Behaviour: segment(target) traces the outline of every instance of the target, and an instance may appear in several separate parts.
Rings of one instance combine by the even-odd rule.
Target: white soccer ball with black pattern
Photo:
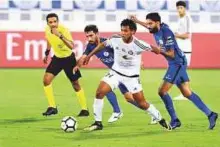
[[[64,117],[61,121],[61,129],[65,131],[66,132],[72,132],[76,131],[78,124],[76,119],[72,116],[68,116]]]

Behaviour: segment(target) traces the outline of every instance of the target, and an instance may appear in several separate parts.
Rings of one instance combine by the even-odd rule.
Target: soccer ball
[[[64,117],[61,121],[61,129],[65,131],[66,132],[74,132],[77,128],[78,124],[76,119],[72,116],[68,116]]]

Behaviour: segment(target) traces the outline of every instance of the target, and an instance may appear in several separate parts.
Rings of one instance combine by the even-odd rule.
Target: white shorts
[[[133,93],[137,93],[141,91],[142,91],[142,85],[141,85],[139,77],[128,77],[120,75],[114,71],[110,70],[102,79],[102,81],[103,81],[108,84],[111,88],[113,90],[117,88],[118,88],[119,83],[120,83],[124,84],[126,88],[127,88],[129,92]]]
[[[187,66],[190,66],[191,58],[191,53],[185,53],[186,58],[187,62]]]

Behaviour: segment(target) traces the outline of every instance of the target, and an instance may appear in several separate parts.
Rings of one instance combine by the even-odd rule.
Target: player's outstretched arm
[[[78,70],[79,70],[81,66],[82,66],[84,62],[86,57],[88,56],[84,54],[83,54],[77,62],[76,66],[73,68],[73,73],[74,73]]]
[[[105,48],[105,45],[103,41],[102,43],[98,44],[98,46],[90,53],[89,54],[85,59],[84,64],[85,65],[87,65],[88,64],[91,57],[95,54],[101,50]]]
[[[159,47],[153,46],[155,45],[150,45],[151,47],[151,51],[155,53],[156,54],[160,54],[161,50],[161,48]]]
[[[136,23],[141,25],[146,28],[147,28],[147,24],[145,22],[141,21],[138,19],[137,18],[135,15],[131,15],[129,16],[131,20],[132,20]]]

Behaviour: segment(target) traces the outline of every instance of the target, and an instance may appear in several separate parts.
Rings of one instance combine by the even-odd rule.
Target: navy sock
[[[113,108],[113,111],[117,113],[120,113],[121,112],[119,107],[117,99],[115,93],[112,91],[108,93],[107,92],[106,96],[108,100]]]
[[[190,100],[202,111],[207,115],[205,116],[209,116],[210,115],[212,111],[208,108],[200,98],[199,96],[192,92],[192,94],[188,97],[189,99]]]
[[[176,113],[174,108],[172,100],[168,93],[162,96],[160,96],[163,101],[168,112],[171,118],[171,120],[173,120],[177,119]]]

